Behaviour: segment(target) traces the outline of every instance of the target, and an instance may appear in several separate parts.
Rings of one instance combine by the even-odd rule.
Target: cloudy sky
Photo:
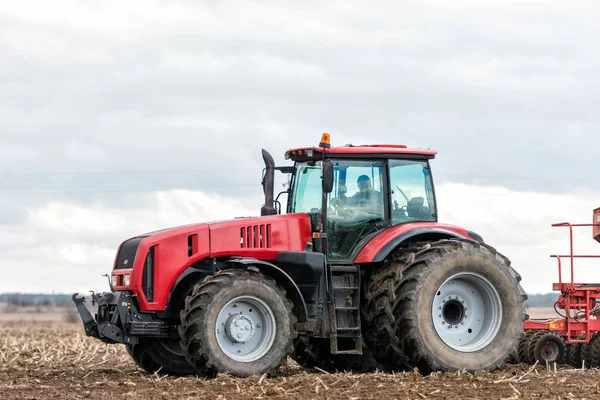
[[[257,214],[262,203],[260,148],[268,149],[280,164],[288,147],[318,144],[321,132],[331,132],[333,144],[398,143],[440,151],[433,163],[439,202],[440,220],[473,229],[510,258],[524,277],[523,285],[528,292],[547,292],[556,278],[555,262],[548,255],[567,250],[567,232],[549,225],[564,220],[590,223],[592,209],[600,206],[600,181],[597,176],[600,117],[600,51],[600,7],[593,1],[515,1],[321,2],[313,1],[103,1],[0,1],[0,291],[83,292],[108,289],[102,274],[109,272],[116,248],[122,240],[137,233],[178,224]],[[583,253],[600,253],[587,228],[576,236],[577,250]],[[580,280],[600,280],[599,263],[582,263]]]

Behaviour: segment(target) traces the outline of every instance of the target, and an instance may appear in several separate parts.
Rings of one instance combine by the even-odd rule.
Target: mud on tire
[[[186,298],[184,307],[180,314],[181,322],[179,329],[182,346],[185,350],[187,358],[199,374],[212,377],[221,372],[240,377],[262,374],[273,371],[285,362],[288,354],[293,351],[292,342],[296,335],[294,329],[296,319],[292,312],[292,303],[286,296],[285,291],[273,280],[250,267],[249,269],[226,269],[206,278],[203,283],[196,285],[191,295]]]
[[[411,249],[392,259],[367,279],[364,310],[367,327],[365,338],[377,359],[389,368],[418,367],[421,372],[468,370],[468,371],[501,369],[510,356],[516,353],[520,339],[524,336],[523,325],[525,319],[524,304],[527,296],[519,284],[520,276],[510,267],[510,261],[490,246],[469,240],[451,239],[428,244],[416,250]]]

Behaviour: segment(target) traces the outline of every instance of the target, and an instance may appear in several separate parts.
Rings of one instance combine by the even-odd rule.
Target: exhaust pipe
[[[277,214],[277,210],[274,206],[274,178],[275,166],[274,161],[270,153],[263,149],[262,150],[262,155],[265,165],[265,172],[264,177],[262,182],[264,195],[265,195],[265,202],[261,209],[261,216],[272,215]]]

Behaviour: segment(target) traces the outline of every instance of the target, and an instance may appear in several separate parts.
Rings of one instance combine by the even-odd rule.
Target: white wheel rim
[[[497,291],[488,279],[479,274],[468,272],[461,272],[451,276],[440,286],[434,295],[432,314],[434,327],[441,340],[452,349],[463,352],[473,352],[481,350],[492,342],[499,331],[502,321],[502,301]]]
[[[215,330],[216,336],[219,347],[228,357],[236,361],[246,363],[256,361],[268,353],[275,339],[276,325],[274,314],[269,306],[262,300],[254,296],[238,296],[227,303],[218,314]]]

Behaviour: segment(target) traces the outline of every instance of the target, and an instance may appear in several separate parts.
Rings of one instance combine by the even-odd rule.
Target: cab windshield
[[[435,221],[436,217],[432,181],[428,163],[420,160],[365,160],[331,159],[334,166],[334,183],[332,192],[326,195],[328,247],[328,257],[333,260],[351,260],[357,245],[363,238],[378,232],[390,225],[418,221]],[[318,222],[317,216],[322,210],[322,164],[319,160],[315,162],[297,162],[295,168],[293,189],[290,203],[289,212],[302,212],[310,214],[314,222]]]

